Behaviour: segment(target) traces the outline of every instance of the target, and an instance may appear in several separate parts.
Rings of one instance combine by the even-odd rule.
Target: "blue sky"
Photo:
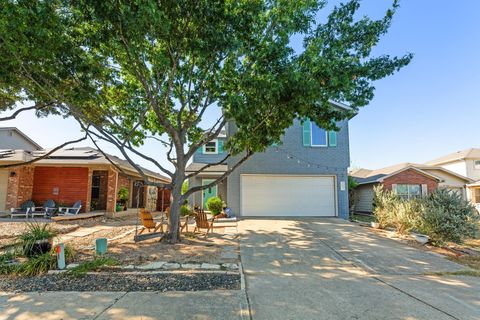
[[[375,98],[370,105],[360,110],[359,114],[350,122],[350,139],[351,161],[353,167],[376,168],[402,162],[423,162],[451,152],[472,147],[480,147],[480,86],[480,18],[480,0],[451,1],[447,0],[403,0],[389,32],[374,51],[375,55],[383,54],[400,55],[409,52],[416,54],[411,64],[393,76],[377,82]],[[16,126],[46,148],[53,147],[67,140],[81,136],[79,126],[72,120],[53,117],[38,119],[32,114],[25,114],[13,121],[0,123],[4,126]],[[386,11],[389,1],[363,0],[361,12],[377,19]],[[142,148],[150,155],[158,156],[162,163],[167,163],[164,158],[165,150],[152,141]],[[337,1],[331,1],[328,6],[319,16],[320,20]],[[107,152],[118,154],[113,146],[102,145]],[[155,170],[153,166],[139,160],[142,165]],[[214,117],[213,111],[208,117]]]

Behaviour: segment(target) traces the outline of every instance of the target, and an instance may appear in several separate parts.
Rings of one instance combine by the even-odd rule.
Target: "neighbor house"
[[[286,130],[281,143],[271,146],[264,152],[255,154],[216,186],[194,194],[189,198],[190,204],[204,207],[209,197],[220,196],[235,215],[243,217],[258,216],[323,216],[348,218],[347,169],[349,165],[349,147],[348,120],[337,122],[338,132],[324,130],[311,121],[294,120],[291,127]],[[195,172],[207,164],[220,162],[227,154],[223,146],[229,135],[233,134],[236,129],[234,124],[230,123],[218,138],[209,142],[199,149],[187,169],[189,173]],[[237,162],[229,157],[224,164],[212,166],[189,180],[190,186],[207,185],[223,174]],[[347,105],[331,102],[336,108],[348,109]]]
[[[358,184],[354,191],[354,210],[357,212],[364,212],[369,213],[373,211],[374,193],[373,186],[382,185],[385,190],[392,191],[404,198],[411,198],[424,196],[441,187],[454,191],[466,198],[466,185],[472,181],[469,178],[439,166],[434,166],[411,163],[403,163],[375,170],[363,169],[358,169],[349,174]]]
[[[169,205],[170,195],[168,190],[154,186],[146,186],[142,184],[143,179],[135,169],[127,161],[111,155],[106,155],[92,147],[60,149],[47,157],[31,164],[23,165],[27,161],[45,155],[49,150],[30,151],[24,150],[4,150],[0,152],[0,164],[13,164],[17,166],[0,169],[0,185],[5,191],[0,194],[0,211],[17,207],[27,200],[33,200],[38,206],[50,198],[60,205],[69,206],[80,199],[82,203],[82,212],[98,211],[115,212],[118,190],[123,187],[129,189],[129,198],[126,206],[132,208],[145,207],[151,210],[162,210]],[[142,169],[151,181],[162,183],[171,182],[168,178],[146,169]]]
[[[466,150],[455,152],[447,155],[427,162],[426,164],[431,165],[439,166],[467,177],[473,181],[467,185],[467,198],[480,210],[480,148],[471,148]]]
[[[31,151],[37,150],[41,150],[43,148],[16,127],[0,127],[0,150],[13,150],[17,149]]]

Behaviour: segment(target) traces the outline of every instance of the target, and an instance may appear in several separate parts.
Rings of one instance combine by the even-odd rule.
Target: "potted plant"
[[[220,197],[212,197],[210,198],[209,198],[206,204],[207,209],[208,209],[215,218],[220,218],[224,207],[224,203]]]
[[[413,238],[414,236],[415,241],[423,245],[429,242],[430,239],[428,235],[426,235],[418,233],[412,233]]]
[[[30,257],[37,255],[44,254],[50,251],[53,243],[53,239],[58,233],[47,224],[29,223],[27,225],[27,230],[22,234],[19,237],[20,244],[24,255]]]
[[[121,187],[118,192],[117,194],[117,198],[116,211],[123,211],[127,209],[127,204],[129,197],[129,190],[125,187]]]

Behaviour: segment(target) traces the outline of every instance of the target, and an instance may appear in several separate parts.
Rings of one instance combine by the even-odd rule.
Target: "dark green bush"
[[[457,243],[461,243],[464,238],[471,237],[475,235],[478,219],[478,215],[472,205],[461,197],[458,193],[450,191],[446,189],[438,189],[430,195],[424,201],[424,207],[418,227],[418,230],[428,235],[433,242],[440,244],[451,241]]]
[[[221,213],[223,209],[223,202],[221,198],[217,197],[213,197],[209,198],[206,204],[207,208],[212,214],[213,215],[217,215]]]

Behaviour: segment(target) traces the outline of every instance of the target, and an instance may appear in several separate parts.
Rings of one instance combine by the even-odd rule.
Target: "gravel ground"
[[[140,291],[196,291],[221,289],[230,290],[240,290],[240,274],[202,273],[178,274],[116,274],[101,273],[100,274],[88,274],[82,277],[75,277],[62,274],[52,275],[45,275],[33,277],[0,277],[0,291],[13,292],[58,291]]]

